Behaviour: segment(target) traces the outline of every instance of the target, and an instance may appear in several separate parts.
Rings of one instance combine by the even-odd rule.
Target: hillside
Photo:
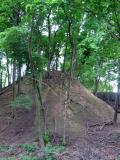
[[[66,125],[67,135],[72,138],[78,137],[86,132],[87,127],[91,126],[95,124],[102,124],[105,122],[110,122],[113,118],[113,111],[111,107],[101,100],[95,96],[90,92],[81,84],[78,81],[74,80],[72,84],[72,89],[71,104],[67,110],[67,118]],[[12,98],[12,86],[11,86],[2,91],[2,94],[0,94],[0,144],[10,144],[28,142],[32,142],[34,139],[34,123],[35,109],[34,102],[31,110],[29,111],[25,109],[17,109],[17,133],[15,133],[14,128],[14,123],[11,117],[10,102]],[[42,91],[43,95],[42,95],[45,108],[46,108],[47,128],[50,132],[55,132],[60,135],[64,134],[63,133],[63,126],[64,120],[63,122],[64,104],[65,97],[67,82],[67,78],[64,77],[64,75],[57,73],[52,73],[54,76],[51,75],[51,79],[43,79]],[[31,80],[26,76],[22,81],[22,93],[32,95],[32,84]]]

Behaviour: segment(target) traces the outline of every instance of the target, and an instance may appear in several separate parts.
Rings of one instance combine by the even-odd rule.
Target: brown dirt
[[[88,128],[85,134],[76,139],[73,144],[68,147],[67,148],[63,153],[58,156],[58,159],[61,160],[118,160],[118,157],[120,157],[120,124],[117,126],[108,126],[104,127],[101,131],[100,127]]]
[[[66,126],[67,136],[72,140],[72,144],[66,148],[66,150],[63,154],[59,155],[58,159],[60,158],[64,160],[72,160],[70,159],[79,160],[114,160],[120,153],[120,142],[119,133],[120,135],[119,125],[115,127],[111,125],[103,126],[104,122],[108,122],[112,121],[113,117],[113,112],[112,108],[100,99],[96,97],[83,86],[78,82],[75,79],[72,85],[71,105],[67,109],[67,117]],[[34,104],[30,112],[25,109],[18,109],[17,112],[18,117],[17,118],[17,133],[15,133],[14,124],[13,120],[11,117],[11,113],[10,102],[12,98],[12,89],[10,86],[4,93],[0,95],[0,145],[7,144],[13,145],[21,143],[29,143],[34,141],[34,123],[35,109]],[[64,134],[63,133],[63,125],[64,105],[65,95],[67,87],[67,79],[60,73],[52,73],[51,78],[43,80],[43,88],[42,86],[43,94],[43,99],[44,105],[46,109],[47,121],[47,127],[49,131],[56,132],[60,135]],[[28,77],[25,77],[22,83],[22,92],[27,94],[32,95],[32,84]],[[101,124],[97,126],[89,127],[95,124]]]

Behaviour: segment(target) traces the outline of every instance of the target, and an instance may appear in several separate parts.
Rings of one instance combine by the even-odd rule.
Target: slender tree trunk
[[[2,59],[0,59],[0,91],[2,88]]]
[[[36,139],[39,140],[41,146],[45,145],[44,144],[43,139],[43,130],[42,125],[43,123],[41,119],[42,119],[41,116],[41,114],[43,118],[44,117],[43,113],[41,107],[42,109],[42,98],[40,90],[38,83],[39,79],[37,79],[38,77],[35,66],[34,62],[32,58],[32,42],[33,26],[33,18],[32,20],[31,31],[29,41],[28,51],[29,55],[30,66],[32,71],[33,77],[33,79],[34,93],[36,108],[36,115],[35,122],[36,126],[35,124],[36,128]]]
[[[116,98],[115,108],[114,119],[114,124],[116,124],[117,123],[117,119],[118,109],[120,109],[120,101],[119,103],[120,99],[120,58],[118,61],[118,92]]]
[[[119,96],[117,92],[115,102],[115,108],[114,117],[113,121],[116,126],[117,120],[118,110],[118,106]]]
[[[66,64],[66,60],[67,56],[66,58],[67,54],[67,42],[66,42],[64,55],[63,67],[62,70],[63,74],[65,71]]]
[[[3,82],[3,87],[6,87],[7,77],[7,72],[5,75],[4,84]]]
[[[64,114],[64,118],[63,121],[64,119],[63,130],[63,143],[65,146],[66,142],[66,131],[67,117],[67,108],[69,104],[68,103],[67,97],[68,99],[67,95],[68,97],[68,93],[66,91],[65,96],[65,100],[64,107],[64,111],[63,116]]]
[[[51,29],[50,18],[51,12],[50,10],[47,18],[48,27],[48,31],[49,42],[48,47],[48,62],[47,69],[47,73],[48,79],[50,75],[50,71],[51,59]]]
[[[40,78],[38,78],[39,82],[37,82],[36,86],[37,84],[37,91],[40,104],[40,112],[41,122],[41,126],[42,134],[45,134],[46,132],[46,127],[47,129],[46,124],[46,119],[45,112],[45,108],[43,104],[41,92],[41,82]]]
[[[98,90],[99,81],[97,77],[95,77],[94,84],[94,90],[93,91],[94,95],[96,95]]]
[[[18,96],[20,94],[21,90],[21,63],[19,63],[18,68]]]
[[[38,93],[37,90],[38,89],[33,90],[36,92],[34,92],[35,100],[36,109],[35,122],[35,136],[36,140],[40,142],[40,146],[43,147],[44,145],[43,137],[44,133],[42,126],[43,124],[42,125],[41,112],[41,106]]]
[[[10,77],[11,85],[13,82],[13,60],[11,58],[11,67],[10,65],[11,69],[10,67],[11,72]]]
[[[6,63],[7,67],[7,71],[8,81],[8,85],[12,84],[11,83],[10,79],[9,66],[9,60],[8,56],[6,56],[7,58],[7,65]]]
[[[15,83],[16,77],[16,61],[14,57],[13,64],[13,78],[12,76],[13,80],[13,101],[15,99],[16,95],[16,81]]]
[[[0,91],[2,88],[2,72],[1,70],[0,77]]]
[[[74,71],[76,59],[76,45],[74,39],[73,40],[72,29],[71,23],[68,18],[68,31],[69,39],[71,47],[72,52],[71,55],[70,68],[70,72],[68,85],[67,94],[65,106],[65,116],[64,114],[65,117],[64,118],[67,122],[67,120],[66,116],[67,117],[66,113],[67,114],[66,112],[68,107],[70,104],[71,91],[71,87],[74,76]],[[63,137],[64,145],[66,142],[65,138],[66,132],[66,128],[64,128],[64,133]],[[64,120],[65,125],[64,123],[64,127],[66,127],[66,123]]]
[[[12,87],[13,91],[13,102],[15,100],[16,94],[16,61],[14,57],[13,62],[13,78],[12,76],[13,80],[13,89]],[[12,108],[12,116],[14,120],[15,134],[17,131],[17,126],[16,121],[17,115],[16,108]]]
[[[58,52],[56,50],[56,61],[55,59],[56,66],[55,64],[56,68],[55,66],[56,72],[58,69],[58,64],[59,56],[59,52],[58,54],[59,50]]]
[[[94,95],[96,95],[98,90],[100,79],[100,75],[98,73],[98,68],[102,67],[101,64],[101,60],[100,62],[96,56],[96,62],[94,66],[95,70],[94,68],[95,74],[94,84],[94,88],[93,91]]]

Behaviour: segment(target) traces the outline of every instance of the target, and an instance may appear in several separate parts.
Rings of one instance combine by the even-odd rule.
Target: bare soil
[[[69,138],[70,142],[66,147],[65,151],[57,156],[57,159],[62,160],[117,160],[120,154],[120,123],[116,126],[114,126],[110,123],[113,118],[113,109],[103,101],[96,97],[78,82],[75,80],[72,85],[71,105],[67,108],[67,112],[66,131]],[[21,109],[17,109],[17,114],[16,131],[15,129],[15,125],[11,115],[11,110],[10,103],[12,99],[12,86],[4,91],[0,96],[0,145],[8,145],[15,146],[22,143],[35,143],[34,122],[35,113],[35,109],[34,102],[31,110]],[[47,121],[47,127],[51,132],[55,132],[62,136],[63,132],[63,125],[64,107],[65,95],[67,87],[67,80],[64,76],[59,73],[52,73],[51,78],[43,80],[43,99],[44,105],[46,109]],[[22,86],[22,91],[23,93],[32,95],[32,86],[31,82],[28,77],[23,79]],[[11,155],[5,155],[0,152],[0,157],[7,157]],[[20,151],[17,149],[16,153]],[[106,122],[109,125],[105,125]]]

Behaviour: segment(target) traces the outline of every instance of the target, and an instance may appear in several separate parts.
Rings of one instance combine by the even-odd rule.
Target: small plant
[[[43,138],[45,145],[49,143],[51,143],[51,139],[50,134],[49,132],[46,132],[43,137]]]
[[[43,148],[44,155],[43,159],[40,160],[56,160],[55,155],[56,153],[60,153],[64,151],[64,146],[57,145],[53,145],[49,143],[48,143],[44,149]]]
[[[37,148],[37,146],[33,144],[20,144],[19,147],[23,148],[26,152],[30,153],[35,151]]]

